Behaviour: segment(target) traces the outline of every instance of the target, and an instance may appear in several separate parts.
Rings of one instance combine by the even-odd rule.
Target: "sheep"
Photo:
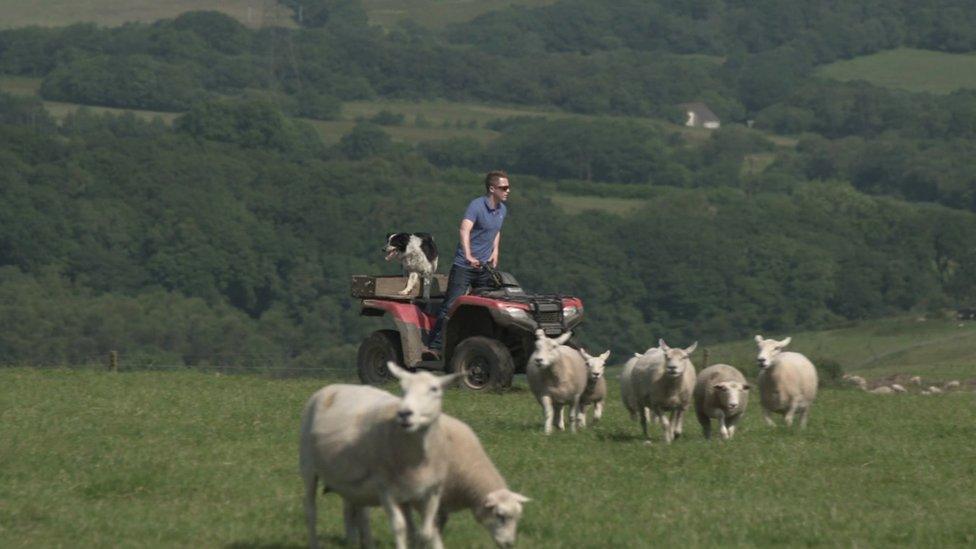
[[[921,387],[922,383],[922,381],[921,377],[916,375],[917,376],[912,376],[909,380],[909,381],[917,386]]]
[[[598,423],[602,417],[603,406],[607,391],[606,380],[604,376],[605,364],[610,355],[609,350],[597,356],[591,356],[582,348],[580,352],[584,358],[588,374],[587,385],[581,396],[578,415],[581,427],[586,427],[586,410],[590,403],[594,405],[593,422]]]
[[[437,529],[442,534],[448,521],[449,514],[467,509],[471,511],[475,518],[491,535],[498,547],[513,547],[517,537],[517,526],[522,514],[522,505],[531,499],[508,489],[506,482],[484,450],[478,437],[466,423],[446,414],[440,416],[441,427],[447,435],[448,445],[448,473],[443,485],[441,500],[437,517]],[[369,506],[379,505],[378,500]],[[368,529],[368,518],[365,523]]]
[[[572,336],[572,332],[568,332],[556,338],[548,338],[542,329],[537,329],[535,349],[528,361],[526,372],[527,380],[531,391],[543,408],[544,418],[544,433],[550,435],[557,417],[559,430],[564,430],[562,410],[564,405],[569,408],[571,432],[575,433],[579,422],[578,413],[582,394],[586,387],[588,375],[583,357],[579,351],[563,344]]]
[[[946,392],[947,391],[960,388],[961,384],[958,380],[953,380],[944,384],[943,388]]]
[[[942,394],[943,390],[937,387],[933,386],[929,386],[927,390],[929,394]]]
[[[818,377],[814,365],[801,353],[781,351],[791,342],[790,336],[781,341],[766,339],[756,334],[755,339],[759,349],[757,360],[760,371],[758,379],[763,416],[768,426],[776,426],[770,413],[782,413],[787,427],[792,425],[795,414],[800,413],[799,425],[801,429],[806,427],[810,409],[816,397],[818,384]]]
[[[867,392],[874,394],[883,395],[888,395],[895,394],[896,391],[891,387],[887,386],[879,386]]]
[[[906,393],[907,391],[902,385],[895,383],[890,386],[890,387],[894,392],[899,393]]]
[[[670,348],[661,338],[658,350],[640,358],[633,367],[631,382],[639,418],[646,443],[650,443],[648,432],[649,415],[645,409],[650,409],[657,421],[661,422],[665,442],[669,444],[682,435],[684,415],[690,405],[696,377],[695,369],[688,357],[697,347],[697,342],[685,349]]]
[[[336,492],[343,498],[346,535],[350,545],[358,538],[364,547],[373,545],[364,506],[381,504],[390,518],[397,549],[406,549],[408,531],[413,531],[409,507],[421,511],[422,523],[418,534],[422,541],[436,548],[443,546],[435,523],[443,485],[448,474],[448,440],[440,421],[443,391],[456,380],[457,374],[439,377],[426,372],[413,374],[388,361],[387,368],[400,382],[404,394],[399,398],[385,391],[369,386],[337,384],[326,386],[312,395],[305,406],[301,423],[299,458],[299,467],[305,486],[304,506],[310,547],[317,548],[315,496],[319,479],[328,491]]]
[[[717,418],[722,439],[727,441],[733,437],[738,423],[743,416],[747,408],[750,386],[741,372],[732,366],[725,364],[714,364],[704,369],[698,374],[693,393],[697,418],[702,427],[704,437],[709,440],[711,433],[711,418]]]
[[[645,416],[645,421],[649,421],[650,409],[638,405],[635,387],[635,381],[638,377],[642,377],[646,371],[659,365],[663,367],[664,359],[664,354],[659,347],[651,347],[642,354],[637,353],[625,363],[619,378],[622,403],[632,419],[636,420],[638,412]]]
[[[862,376],[848,374],[844,374],[842,378],[846,381],[856,386],[862,390],[867,390],[867,382]]]

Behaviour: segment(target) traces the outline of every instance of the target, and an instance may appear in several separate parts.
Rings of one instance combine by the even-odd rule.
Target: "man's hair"
[[[502,170],[495,170],[487,173],[484,180],[485,184],[486,192],[490,192],[490,187],[496,185],[501,178],[508,179],[508,176],[506,172]]]

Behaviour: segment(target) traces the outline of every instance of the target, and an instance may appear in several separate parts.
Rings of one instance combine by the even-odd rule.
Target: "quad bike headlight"
[[[531,320],[531,318],[527,312],[523,309],[516,307],[505,307],[506,312],[507,312],[514,318],[520,320]]]
[[[578,316],[582,314],[582,307],[572,306],[563,307],[563,316],[566,321],[573,320]]]

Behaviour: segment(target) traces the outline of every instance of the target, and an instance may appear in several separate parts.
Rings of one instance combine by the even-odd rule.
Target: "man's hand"
[[[466,259],[472,267],[477,269],[481,267],[481,262],[477,259],[472,256],[473,255],[467,255]]]

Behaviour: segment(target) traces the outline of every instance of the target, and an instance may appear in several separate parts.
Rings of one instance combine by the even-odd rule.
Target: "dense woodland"
[[[976,50],[976,3],[860,0],[839,6],[829,1],[566,1],[535,9],[513,7],[437,32],[410,23],[386,30],[370,26],[357,1],[288,0],[303,15],[298,28],[249,29],[216,12],[192,12],[152,24],[18,29],[0,32],[0,74],[43,77],[42,97],[85,104],[178,111],[174,124],[85,111],[55,121],[38,99],[0,94],[0,268],[0,363],[84,363],[117,349],[133,363],[308,368],[351,365],[359,339],[378,323],[358,316],[357,303],[348,296],[350,274],[395,272],[378,251],[387,231],[426,229],[449,255],[463,205],[481,191],[480,174],[497,166],[511,172],[514,191],[502,240],[502,264],[529,289],[577,294],[587,303],[584,342],[628,354],[663,336],[679,344],[835,325],[844,321],[976,303],[976,91],[937,96],[817,79],[812,71],[823,63],[903,45],[961,53]],[[381,126],[363,122],[332,147],[298,117],[328,119],[338,117],[343,101],[365,98],[437,98],[528,104],[615,118],[507,118],[488,125],[503,135],[490,143],[458,139],[409,145],[394,142]],[[620,115],[682,119],[676,103],[705,100],[727,123],[703,143]],[[572,216],[553,203],[555,193],[585,202],[592,195],[634,200],[639,209],[630,215],[589,212]],[[797,136],[795,148],[774,144],[771,132]]]

